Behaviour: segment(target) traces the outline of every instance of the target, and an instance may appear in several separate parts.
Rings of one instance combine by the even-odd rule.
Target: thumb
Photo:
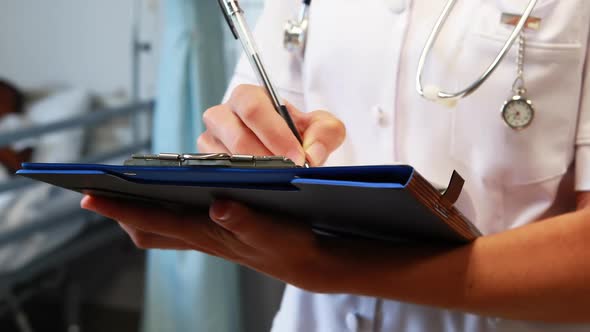
[[[320,166],[324,164],[329,155],[337,149],[343,142],[346,135],[346,130],[344,125],[340,120],[330,113],[326,111],[315,111],[310,113],[309,123],[304,133],[304,141],[303,146],[307,158],[313,166]]]

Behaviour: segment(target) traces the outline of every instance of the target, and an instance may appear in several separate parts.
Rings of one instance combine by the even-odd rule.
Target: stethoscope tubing
[[[526,8],[517,24],[499,52],[494,59],[481,76],[465,88],[456,92],[446,92],[437,88],[436,92],[437,94],[436,98],[443,100],[446,99],[455,100],[466,97],[476,91],[491,75],[500,65],[525,27],[536,5],[538,0],[530,0]],[[457,1],[458,0],[448,0],[434,26],[422,50],[419,60],[415,78],[416,84],[415,88],[418,94],[423,97],[432,98],[432,96],[426,96],[423,84],[423,75],[425,64],[441,31]],[[303,53],[306,45],[306,34],[310,24],[306,21],[301,42],[296,48],[289,49],[289,51]],[[300,24],[307,17],[312,0],[302,0],[303,4],[300,17]]]
[[[498,54],[490,65],[478,79],[464,89],[457,92],[453,92],[437,91],[437,98],[442,99],[458,99],[466,97],[478,89],[490,76],[498,67],[505,57],[525,27],[538,0],[530,0],[525,10],[516,26]],[[420,56],[416,76],[416,89],[419,95],[425,97],[424,88],[422,82],[422,78],[426,61],[432,49],[434,44],[437,39],[457,0],[449,0],[446,4],[428,38]]]

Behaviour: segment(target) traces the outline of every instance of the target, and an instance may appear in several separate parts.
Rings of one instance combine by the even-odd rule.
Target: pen
[[[254,71],[258,77],[259,82],[264,86],[271,100],[275,109],[286,122],[288,126],[301,145],[303,145],[303,141],[285,105],[282,104],[278,93],[268,75],[263,64],[251,32],[244,17],[243,12],[237,0],[218,0],[220,6],[229,27],[235,39],[240,41]],[[309,167],[309,163],[305,160],[304,167]]]

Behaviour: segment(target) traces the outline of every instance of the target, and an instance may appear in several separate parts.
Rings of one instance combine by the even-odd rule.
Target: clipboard
[[[463,179],[455,172],[446,191],[442,193],[425,180],[413,167],[407,165],[261,169],[251,168],[207,166],[129,166],[94,164],[62,164],[24,163],[18,175],[83,193],[147,202],[173,208],[207,211],[213,199],[228,199],[243,203],[254,209],[309,223],[317,232],[339,236],[356,236],[395,241],[432,242],[453,244],[468,243],[482,234],[454,205],[462,190]]]

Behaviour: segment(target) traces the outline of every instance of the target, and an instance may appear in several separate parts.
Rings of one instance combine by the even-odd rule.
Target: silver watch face
[[[502,108],[502,117],[505,123],[511,128],[516,130],[520,130],[525,128],[529,126],[532,122],[535,114],[533,106],[531,101],[521,96],[514,96],[511,100],[507,101]]]

